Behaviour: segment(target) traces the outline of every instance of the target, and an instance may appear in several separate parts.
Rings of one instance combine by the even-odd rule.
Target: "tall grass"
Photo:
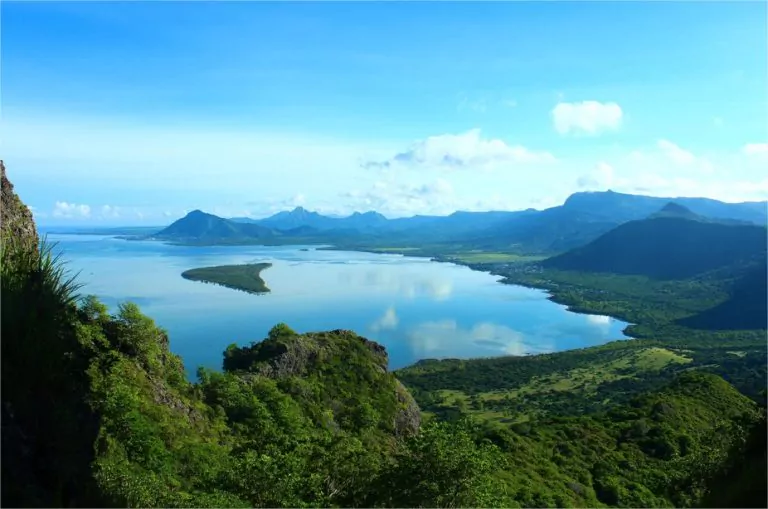
[[[48,241],[46,236],[41,240],[39,246],[34,246],[26,239],[6,235],[0,247],[0,282],[5,300],[13,295],[30,297],[45,298],[49,305],[67,307],[76,304],[80,297],[79,291],[83,285],[77,281],[79,273],[72,273],[67,267],[67,261],[62,258],[62,251],[55,252],[57,243]],[[12,302],[2,302],[3,307],[15,304]]]

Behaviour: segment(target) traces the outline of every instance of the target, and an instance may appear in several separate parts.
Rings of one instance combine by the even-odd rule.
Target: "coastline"
[[[220,242],[188,242],[159,239],[140,239],[135,238],[123,240],[148,240],[173,245],[192,247],[223,246],[261,246],[270,247],[278,245],[310,247],[320,251],[347,251],[418,258],[427,258],[432,262],[453,264],[466,267],[474,271],[487,273],[499,277],[498,283],[503,284],[520,286],[545,292],[548,300],[556,304],[565,306],[567,311],[577,314],[605,316],[621,321],[627,324],[621,332],[626,337],[619,340],[648,339],[647,335],[636,332],[637,325],[619,312],[613,313],[577,305],[564,296],[549,281],[536,282],[523,278],[515,278],[514,274],[519,271],[507,271],[503,269],[514,267],[518,269],[525,267],[540,269],[532,260],[534,256],[509,255],[515,257],[519,256],[519,261],[495,262],[482,263],[463,261],[460,253],[444,254],[429,252],[425,249],[413,247],[398,248],[333,245],[326,244],[266,242],[262,239],[255,239],[251,242],[224,243]],[[211,281],[205,281],[234,289],[256,294],[267,292],[256,292]]]

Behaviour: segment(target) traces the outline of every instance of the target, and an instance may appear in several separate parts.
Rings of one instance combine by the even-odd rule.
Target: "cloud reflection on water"
[[[394,307],[389,307],[382,316],[370,325],[370,329],[375,332],[383,330],[392,330],[396,329],[399,323],[399,319],[397,315]]]
[[[453,282],[448,277],[421,273],[414,271],[404,271],[400,266],[395,270],[391,270],[385,266],[363,272],[353,271],[347,271],[339,272],[338,277],[339,282],[346,284],[354,284],[363,285],[381,292],[392,292],[412,299],[422,296],[427,296],[436,301],[448,300],[453,295]]]
[[[470,328],[462,328],[454,319],[422,322],[407,331],[407,339],[412,350],[415,355],[425,357],[440,357],[463,356],[471,352],[476,356],[509,355],[524,355],[532,353],[542,353],[554,350],[552,345],[545,341],[534,344],[528,341],[524,334],[509,327],[488,322],[484,322],[476,324]]]

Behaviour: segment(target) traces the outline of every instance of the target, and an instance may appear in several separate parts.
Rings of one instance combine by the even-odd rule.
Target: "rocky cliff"
[[[11,243],[22,246],[27,249],[36,249],[39,240],[32,214],[28,207],[21,201],[14,191],[13,185],[6,176],[6,169],[2,160],[0,160],[0,184],[2,195],[0,213],[0,227],[3,246],[8,247]],[[6,247],[3,251],[4,263],[9,251]]]
[[[274,379],[288,386],[293,378],[298,377],[322,389],[320,398],[313,397],[312,404],[333,410],[337,420],[343,420],[343,415],[359,412],[358,403],[374,401],[375,410],[389,426],[396,436],[411,435],[419,429],[421,412],[413,397],[394,375],[387,370],[388,356],[383,346],[358,335],[354,331],[338,329],[326,332],[297,334],[285,325],[278,325],[265,340],[246,347],[230,347],[225,354],[224,369],[233,372],[249,372]]]

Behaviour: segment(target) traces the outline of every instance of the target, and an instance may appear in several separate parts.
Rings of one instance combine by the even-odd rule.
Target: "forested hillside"
[[[586,245],[542,262],[545,267],[564,270],[642,275],[657,279],[684,279],[729,265],[750,262],[765,255],[766,247],[766,227],[746,224],[724,224],[716,222],[699,221],[694,217],[682,215],[659,215],[644,220],[632,221],[619,226]]]
[[[766,410],[716,374],[703,372],[699,359],[684,350],[632,341],[624,343],[634,356],[609,347],[544,356],[483,361],[423,363],[396,374],[389,372],[384,348],[348,330],[300,334],[280,323],[261,342],[226,349],[221,371],[198,370],[198,383],[189,383],[180,358],[171,352],[171,338],[132,303],[123,303],[113,315],[94,297],[78,298],[78,283],[44,243],[40,250],[30,213],[14,194],[3,172],[2,247],[2,505],[57,507],[525,507],[577,506],[665,507],[723,503],[741,507],[764,503],[759,435]],[[590,372],[618,384],[599,394],[598,405],[590,388]],[[465,401],[453,411],[442,411],[436,397]],[[551,404],[553,392],[571,393],[574,404]],[[746,457],[755,468],[746,473],[738,469]],[[741,491],[722,496],[736,482]],[[692,370],[669,369],[687,364]]]

